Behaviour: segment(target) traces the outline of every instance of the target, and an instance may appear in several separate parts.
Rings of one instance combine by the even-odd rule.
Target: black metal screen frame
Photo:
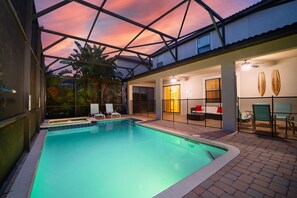
[[[100,6],[95,5],[91,3],[81,0],[65,0],[41,11],[32,16],[32,20],[35,20],[60,8],[72,2],[75,2],[82,5],[97,11],[97,13],[94,19],[91,27],[88,33],[87,38],[78,37],[73,35],[63,33],[53,30],[46,29],[41,26],[40,31],[46,33],[62,37],[51,44],[43,48],[42,52],[44,58],[52,58],[55,60],[46,66],[49,67],[55,63],[60,60],[67,60],[67,57],[50,56],[45,54],[46,51],[56,45],[68,38],[77,40],[85,42],[85,46],[89,43],[96,44],[114,49],[114,51],[105,54],[108,54],[118,52],[116,59],[124,52],[128,52],[136,55],[139,59],[139,63],[132,68],[125,67],[118,65],[117,67],[122,69],[126,69],[128,73],[123,79],[124,82],[128,78],[134,77],[134,70],[141,65],[148,62],[150,64],[146,67],[147,71],[151,71],[152,65],[152,55],[155,53],[148,54],[137,50],[138,47],[144,47],[153,45],[158,44],[164,44],[164,46],[159,49],[167,49],[170,53],[174,60],[174,64],[178,62],[178,48],[179,44],[178,40],[189,35],[196,32],[196,31],[183,36],[181,36],[181,32],[183,28],[185,20],[187,16],[190,5],[192,1],[198,4],[205,10],[209,13],[210,18],[223,47],[225,46],[225,26],[224,19],[215,11],[202,0],[184,0],[179,3],[157,18],[147,25],[140,23],[130,19],[104,8],[107,0],[103,0]],[[90,40],[90,37],[97,21],[100,17],[100,13],[103,13],[115,18],[121,20],[138,27],[143,29],[123,47],[116,46],[109,44],[92,40]],[[178,8],[187,3],[185,12],[182,17],[182,22],[179,28],[179,32],[177,37],[152,28],[151,26]],[[161,42],[153,42],[135,46],[131,46],[134,40],[135,40],[146,30],[158,35],[159,35],[162,40]],[[72,65],[66,65],[51,71],[51,72],[56,71]],[[100,66],[108,66],[104,65],[100,64]],[[219,29],[220,26],[221,32]]]

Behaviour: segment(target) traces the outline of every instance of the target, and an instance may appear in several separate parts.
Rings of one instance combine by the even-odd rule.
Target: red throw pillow
[[[196,105],[196,111],[202,111],[202,106],[200,105]]]
[[[222,113],[222,107],[218,106],[220,107],[217,107],[217,113]]]

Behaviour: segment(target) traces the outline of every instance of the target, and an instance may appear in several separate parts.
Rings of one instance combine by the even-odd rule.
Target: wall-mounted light
[[[15,94],[16,92],[16,90],[11,88],[7,88],[2,86],[0,86],[0,91],[3,91]]]
[[[192,90],[190,89],[189,88],[186,92],[187,99],[188,98],[192,96]]]
[[[247,71],[251,69],[252,67],[251,63],[246,61],[245,59],[245,62],[241,64],[241,68],[243,71]]]
[[[172,83],[176,83],[177,81],[176,77],[174,76],[173,76],[170,81]]]

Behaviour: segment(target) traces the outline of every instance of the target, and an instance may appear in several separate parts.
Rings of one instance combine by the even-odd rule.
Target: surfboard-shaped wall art
[[[281,88],[281,83],[280,74],[278,70],[276,69],[272,71],[271,78],[271,82],[272,90],[277,97],[279,93]]]
[[[266,88],[266,80],[264,72],[260,72],[258,76],[258,90],[261,96],[263,96],[265,94]]]

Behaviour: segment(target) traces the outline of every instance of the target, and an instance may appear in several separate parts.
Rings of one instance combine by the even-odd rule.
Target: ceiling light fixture
[[[252,67],[251,63],[246,61],[245,59],[245,62],[241,64],[241,68],[243,71],[247,71],[251,69]]]
[[[170,83],[176,83],[177,82],[177,78],[176,80],[175,76],[173,76],[170,81],[172,82]]]

